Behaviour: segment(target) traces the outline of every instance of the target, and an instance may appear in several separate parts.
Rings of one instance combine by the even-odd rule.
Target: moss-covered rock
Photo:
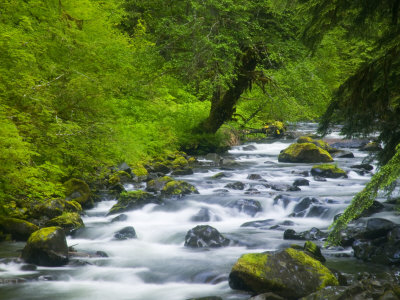
[[[294,143],[280,153],[278,157],[278,161],[281,162],[306,163],[328,162],[332,162],[333,160],[329,153],[321,148],[316,146],[312,143]]]
[[[239,259],[233,267],[229,277],[230,288],[249,291],[257,294],[271,292],[288,299],[297,299],[307,295],[330,285],[334,286],[338,285],[338,281],[331,271],[318,261],[301,251],[290,248],[272,254],[264,253],[258,253],[246,254],[239,258]]]
[[[65,265],[68,261],[68,248],[66,240],[65,234],[62,228],[58,227],[46,227],[32,233],[27,242],[27,243],[22,252],[22,258],[28,263],[32,263],[37,265],[48,266],[58,266]]]
[[[112,174],[111,174],[108,180],[108,185],[111,186],[118,184],[122,184],[130,182],[132,180],[132,176],[128,173],[124,171],[118,171]]]
[[[181,196],[185,195],[192,194],[192,193],[197,194],[199,193],[196,188],[192,185],[184,181],[177,181],[173,180],[166,183],[164,187],[162,188],[161,193],[162,194],[166,196]]]
[[[38,231],[39,227],[27,221],[15,218],[1,217],[0,218],[0,231],[2,231],[5,235],[9,234],[11,239],[19,241],[26,241],[33,232]]]
[[[337,167],[336,165],[332,164],[319,164],[321,165],[316,165],[312,167],[311,171],[311,175],[314,176],[318,176],[328,178],[341,178],[339,177],[347,178],[347,175],[345,171]]]
[[[187,167],[189,163],[188,162],[185,157],[181,156],[178,156],[172,163],[171,165],[173,169],[183,169]]]
[[[174,179],[168,176],[164,176],[162,177],[151,180],[146,183],[146,191],[151,192],[157,192],[161,191],[166,184]]]
[[[283,122],[279,121],[270,121],[266,123],[264,127],[266,134],[271,137],[278,138],[283,137],[286,131],[286,128]]]
[[[322,140],[314,139],[312,137],[308,136],[302,136],[297,139],[297,143],[311,143],[329,152],[330,154],[335,153],[339,151],[338,149],[334,148],[327,143]]]
[[[78,229],[84,227],[84,224],[79,214],[75,212],[64,212],[62,215],[52,219],[48,221],[45,225],[49,227],[53,226],[57,226],[63,228],[66,234],[69,234]]]
[[[145,181],[148,176],[148,172],[146,168],[143,165],[139,164],[132,168],[132,173],[135,177],[136,181]]]
[[[110,210],[108,214],[109,215],[115,214],[123,212],[137,209],[141,208],[146,205],[152,203],[158,204],[162,204],[162,200],[158,197],[153,194],[148,193],[143,191],[133,191],[129,192],[124,192],[120,194],[118,199],[118,203],[113,206]]]
[[[64,185],[66,192],[66,200],[70,201],[73,200],[81,204],[83,206],[81,207],[89,208],[93,206],[93,201],[90,196],[91,196],[91,192],[89,186],[82,180],[74,178],[71,179],[64,183]]]
[[[39,223],[48,221],[48,220],[56,217],[61,215],[65,212],[74,212],[78,214],[82,212],[82,206],[78,202],[74,201],[68,201],[63,199],[59,199],[50,199],[44,202],[34,204],[30,210],[29,215],[30,213],[30,218],[34,219],[39,220]]]

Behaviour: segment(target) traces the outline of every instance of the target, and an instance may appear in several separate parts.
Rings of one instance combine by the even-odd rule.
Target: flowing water
[[[230,290],[228,278],[231,267],[242,254],[246,253],[280,249],[297,241],[283,240],[283,229],[291,228],[301,232],[312,227],[327,229],[336,214],[342,211],[356,192],[360,191],[369,179],[370,175],[361,176],[350,169],[350,165],[360,163],[367,154],[351,148],[356,158],[335,159],[338,166],[348,171],[349,179],[328,179],[324,182],[316,181],[309,177],[310,185],[301,187],[301,192],[278,192],[265,187],[258,181],[246,179],[249,174],[259,174],[270,183],[283,184],[292,184],[295,179],[302,177],[295,172],[310,171],[311,164],[278,163],[277,157],[280,151],[288,146],[294,140],[252,143],[256,149],[251,151],[243,150],[243,146],[236,146],[228,154],[235,159],[238,165],[222,171],[229,176],[217,180],[210,178],[222,170],[216,166],[205,167],[210,162],[203,159],[204,166],[192,175],[179,177],[197,186],[200,194],[169,200],[162,206],[150,204],[141,209],[125,213],[128,217],[127,221],[110,223],[113,216],[105,215],[117,200],[106,200],[99,203],[95,208],[88,210],[83,218],[86,228],[68,239],[68,245],[81,252],[94,253],[99,250],[106,252],[109,257],[83,258],[88,264],[52,268],[40,267],[34,271],[20,271],[21,264],[12,260],[3,259],[0,263],[0,299],[125,299],[150,300],[155,299],[182,300],[194,297],[219,296],[225,299],[249,299],[248,293]],[[213,226],[225,236],[239,242],[238,245],[214,249],[189,249],[184,247],[184,239],[187,231],[199,224],[207,224]],[[288,217],[299,198],[307,196],[318,197],[328,209],[322,216],[311,218],[300,218]],[[261,203],[263,210],[252,217],[230,206],[237,199],[254,199]],[[293,226],[280,225],[278,229],[241,227],[244,222],[273,218],[271,226],[287,220],[293,221]],[[113,239],[114,233],[125,226],[134,226],[138,239],[121,241]],[[5,244],[0,245],[1,257],[17,256],[16,252],[23,247],[23,243]],[[211,213],[211,221],[198,223],[190,220],[201,208],[207,208]],[[281,194],[293,196],[294,201],[285,208],[279,203],[274,206],[274,198]],[[245,190],[220,191],[227,183],[240,181],[246,184]],[[302,124],[301,131],[312,131],[316,128],[311,124]],[[244,194],[249,187],[258,189],[259,194]],[[325,249],[324,254],[333,254]],[[331,137],[339,137],[334,133]],[[132,190],[134,186],[126,186]]]

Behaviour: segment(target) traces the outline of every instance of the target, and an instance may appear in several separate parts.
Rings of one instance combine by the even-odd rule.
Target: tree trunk
[[[250,75],[255,70],[258,60],[257,52],[256,49],[248,48],[244,52],[238,61],[237,68],[236,66],[237,77],[233,81],[229,88],[226,92],[222,93],[220,91],[216,91],[213,96],[211,109],[208,118],[201,123],[200,127],[203,132],[210,133],[215,133],[223,124],[225,122],[231,119],[233,114],[235,111],[235,106],[243,92],[251,86],[252,78]]]

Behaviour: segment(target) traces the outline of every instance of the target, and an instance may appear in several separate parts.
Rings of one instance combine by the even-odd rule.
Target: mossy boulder
[[[146,168],[143,165],[139,164],[132,168],[132,174],[135,178],[136,181],[142,181],[146,180],[148,176],[148,172]]]
[[[120,213],[141,208],[146,205],[152,203],[158,204],[162,204],[162,200],[158,197],[153,194],[148,193],[143,191],[132,191],[128,192],[124,192],[120,194],[118,199],[118,203],[113,206],[110,210],[108,214],[109,215]]]
[[[70,234],[74,231],[85,226],[79,214],[75,212],[64,212],[62,215],[52,219],[48,221],[45,225],[49,227],[53,226],[57,226],[63,228],[66,234]]]
[[[166,183],[164,187],[162,188],[161,193],[162,195],[169,196],[181,196],[191,194],[197,194],[199,193],[197,189],[192,185],[184,181],[177,181],[173,180]]]
[[[168,176],[164,176],[159,178],[153,179],[151,180],[146,183],[146,191],[151,192],[157,192],[161,191],[166,184],[174,179]]]
[[[128,173],[125,171],[118,171],[112,174],[111,174],[108,180],[108,185],[111,186],[118,184],[122,184],[130,182],[132,180],[132,176]]]
[[[61,227],[45,227],[31,234],[22,252],[22,258],[28,263],[32,263],[37,265],[46,266],[60,266],[65,265],[68,261],[68,248],[64,231]]]
[[[278,161],[281,162],[304,163],[332,162],[333,160],[330,154],[325,150],[317,146],[312,143],[294,143],[280,153],[278,157]]]
[[[338,281],[333,273],[320,262],[314,259],[305,253],[291,248],[274,253],[255,253],[242,255],[233,267],[229,276],[229,285],[234,289],[249,291],[256,294],[271,292],[287,299],[296,299],[310,294],[327,286],[333,286],[338,285]]]
[[[188,167],[189,164],[186,158],[182,156],[178,156],[172,161],[171,165],[172,169],[183,169],[187,167]]]
[[[60,199],[56,198],[57,199],[50,199],[44,202],[34,204],[30,210],[29,213],[30,218],[37,220],[39,224],[42,224],[50,219],[54,218],[61,215],[65,212],[74,212],[78,214],[82,212],[82,206],[78,202],[74,201],[68,201],[64,199]]]
[[[285,132],[286,132],[286,128],[283,122],[279,121],[268,121],[264,126],[265,131],[268,136],[276,138],[280,138],[280,137],[284,136]]]
[[[27,221],[15,218],[1,217],[0,220],[0,231],[7,235],[7,234],[11,235],[11,239],[19,241],[26,241],[33,232],[38,231],[39,227]]]
[[[302,136],[297,139],[297,143],[311,143],[324,150],[325,150],[331,154],[339,151],[341,151],[331,146],[326,142],[322,141],[324,140],[314,139],[309,136]]]
[[[66,192],[66,200],[70,201],[72,200],[78,202],[82,207],[89,208],[93,206],[93,201],[90,196],[91,196],[91,191],[88,185],[82,180],[74,178],[71,179],[64,183],[64,185]]]
[[[347,178],[347,176],[346,172],[335,165],[333,164],[319,164],[321,165],[316,165],[312,167],[311,171],[311,175],[313,176],[317,176],[327,178],[341,178],[339,177]]]

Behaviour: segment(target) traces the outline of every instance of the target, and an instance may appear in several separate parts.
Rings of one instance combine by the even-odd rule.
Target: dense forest
[[[0,0],[0,218],[36,219],[31,212],[56,199],[69,199],[76,183],[91,191],[90,204],[79,203],[90,209],[100,196],[97,192],[120,182],[125,175],[139,179],[149,174],[160,161],[171,159],[173,165],[190,163],[189,155],[223,154],[229,147],[264,138],[283,138],[286,125],[302,122],[319,123],[319,137],[329,134],[335,125],[340,125],[341,133],[348,139],[372,138],[383,148],[368,159],[370,163],[375,160],[378,166],[370,181],[335,222],[328,239],[331,245],[340,244],[342,233],[350,221],[360,216],[385,191],[392,199],[400,174],[400,0],[371,1],[349,0],[180,0]],[[10,240],[6,227],[0,224],[0,239]],[[124,165],[132,172],[122,174]],[[40,220],[35,226],[44,226]]]

